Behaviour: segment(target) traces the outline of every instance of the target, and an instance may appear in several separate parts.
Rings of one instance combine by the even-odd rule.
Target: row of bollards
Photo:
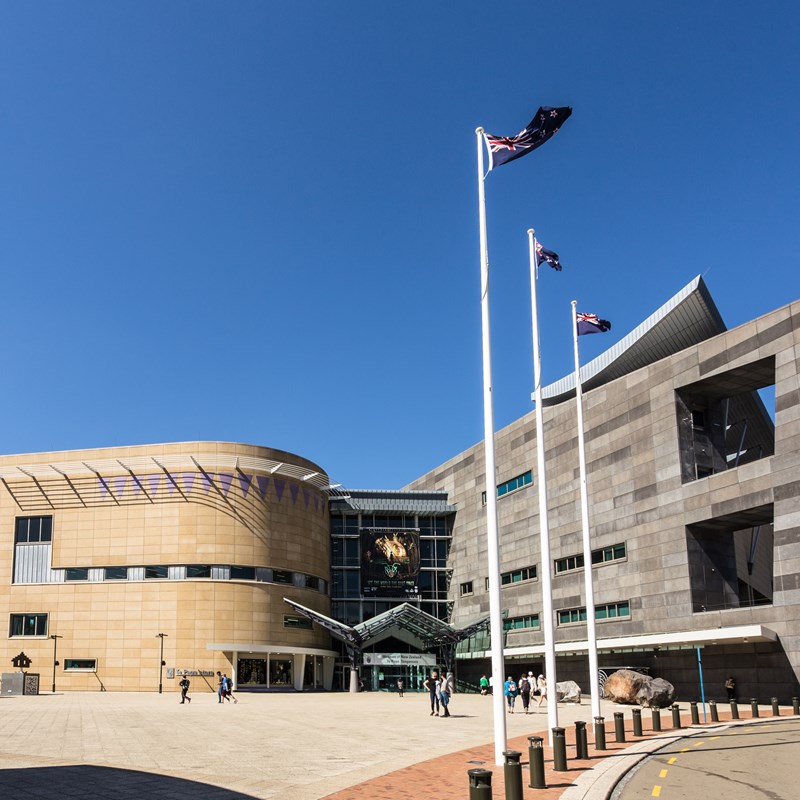
[[[505,760],[504,766],[505,800],[523,800],[521,752],[508,750],[503,752]],[[528,748],[530,778],[529,787],[535,789],[546,789],[543,737],[528,736]],[[468,771],[470,800],[492,800],[492,771],[483,769],[472,769]],[[553,730],[553,771],[568,771],[565,729],[556,726]],[[587,760],[589,756],[586,723],[582,721],[575,721],[576,760]],[[594,746],[596,750],[606,750],[606,733],[604,716],[594,717]],[[626,742],[623,712],[614,712],[615,742]],[[633,722],[633,736],[643,737],[641,709],[635,708],[631,710]],[[661,732],[660,708],[652,708],[652,732]],[[682,728],[679,704],[671,706],[673,728]],[[690,705],[692,724],[699,724],[698,704],[694,700]],[[716,701],[709,701],[712,722],[720,722]],[[740,719],[737,700],[730,700],[731,719]],[[754,719],[759,717],[758,700],[751,698],[751,714]],[[773,697],[771,701],[773,716],[780,716],[778,699]],[[794,715],[800,715],[800,698],[794,697],[792,701]]]

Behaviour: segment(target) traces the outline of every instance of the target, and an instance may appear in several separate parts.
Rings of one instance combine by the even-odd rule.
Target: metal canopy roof
[[[330,496],[332,510],[345,511],[349,510],[370,513],[417,513],[433,516],[445,516],[455,513],[458,508],[449,504],[447,493],[440,491],[400,490],[348,490],[345,496],[338,496],[333,491]]]
[[[724,332],[727,328],[701,276],[697,276],[635,329],[611,348],[581,368],[580,375],[584,391],[591,390]],[[575,396],[575,372],[542,389],[543,406],[555,405]]]
[[[298,612],[318,623],[333,635],[352,647],[361,649],[371,641],[397,628],[407,631],[420,640],[422,647],[427,649],[445,645],[454,645],[489,625],[489,615],[485,616],[461,628],[457,628],[427,613],[408,603],[404,603],[378,615],[355,626],[350,626],[332,619],[284,597],[285,602]]]

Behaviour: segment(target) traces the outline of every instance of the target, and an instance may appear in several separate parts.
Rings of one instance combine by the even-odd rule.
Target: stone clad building
[[[699,697],[698,653],[712,697],[721,694],[725,675],[735,673],[742,696],[796,695],[800,673],[800,301],[727,332],[702,279],[696,279],[625,339],[582,369],[595,602],[600,667],[638,666],[673,681],[681,698]],[[574,375],[546,388],[543,412],[552,564],[541,564],[538,530],[535,411],[499,431],[496,438],[498,508],[507,669],[544,671],[540,576],[545,568],[552,571],[558,677],[587,685],[585,608]],[[457,508],[450,559],[455,621],[488,611],[484,451],[482,442],[416,480],[409,488],[443,490]],[[490,667],[486,635],[461,650],[460,674],[473,682]],[[774,395],[774,422],[764,404]]]

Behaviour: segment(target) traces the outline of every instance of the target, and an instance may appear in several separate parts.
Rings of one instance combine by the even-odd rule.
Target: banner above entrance
[[[378,666],[436,666],[436,660],[435,655],[427,653],[363,653],[363,662],[365,666],[377,665]]]

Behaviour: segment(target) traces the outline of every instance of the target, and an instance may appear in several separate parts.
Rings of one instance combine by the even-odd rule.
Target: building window
[[[531,565],[523,568],[507,572],[501,574],[501,585],[505,586],[508,585],[536,579],[537,575],[537,569],[535,565]],[[487,582],[488,585],[488,577]]]
[[[280,584],[293,584],[293,574],[291,571],[283,570],[273,570],[273,582]]]
[[[499,498],[532,484],[532,470],[528,471],[509,480],[497,485],[497,497]],[[486,493],[484,490],[481,496],[483,505],[486,505]]]
[[[65,581],[88,581],[89,576],[89,572],[88,568],[65,568]]]
[[[310,630],[312,629],[312,621],[308,618],[302,616],[290,615],[284,615],[283,620],[283,627],[288,628]]]
[[[523,616],[510,618],[503,620],[503,627],[504,631],[508,631],[526,629],[536,629],[540,628],[539,615],[537,614]]]
[[[253,581],[256,580],[256,572],[255,567],[237,566],[230,566],[230,579],[235,580],[249,580]]]
[[[144,567],[144,575],[145,579],[164,579],[168,578],[169,572],[169,567],[165,565],[154,565]]]
[[[188,565],[186,568],[186,578],[211,578],[211,565]]]
[[[463,597],[469,596],[473,594],[473,581],[469,581],[460,584],[460,596]]]
[[[630,605],[629,601],[620,601],[620,602],[598,605],[595,608],[595,619],[599,621],[623,618],[630,618]],[[557,611],[558,625],[561,626],[574,624],[587,621],[587,612],[585,607],[579,608],[565,609]]]
[[[592,565],[595,566],[617,560],[624,560],[627,556],[626,543],[619,543],[608,547],[600,548],[592,551]],[[584,558],[582,554],[575,555],[555,560],[555,573],[558,574],[584,568]]]
[[[11,614],[10,618],[9,637],[28,636],[47,636],[48,628],[48,614]]]
[[[104,573],[104,580],[127,580],[128,574],[128,567],[106,567]]]
[[[52,516],[44,516],[42,517],[20,517],[16,519],[15,538],[15,543],[33,543],[48,542],[52,541]]]
[[[64,671],[87,672],[96,672],[97,668],[97,659],[90,659],[86,658],[80,659],[66,658],[64,661]]]

